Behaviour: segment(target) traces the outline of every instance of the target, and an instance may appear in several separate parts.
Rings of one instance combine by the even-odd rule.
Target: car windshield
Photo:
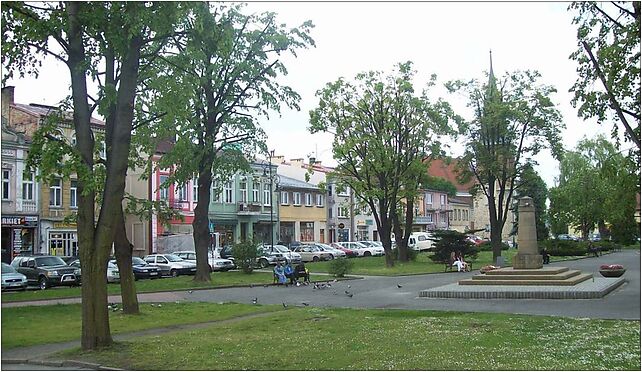
[[[318,243],[317,246],[322,249],[325,250],[331,250],[329,251],[335,250],[334,248],[328,245],[322,243]]]
[[[274,245],[276,246],[273,246],[274,250],[281,253],[287,253],[290,251],[284,246],[278,245]]]
[[[371,243],[366,241],[359,241],[361,242],[357,242],[359,243],[366,247],[371,247],[375,245]]]
[[[11,266],[5,263],[2,263],[2,273],[13,273],[17,271]]]
[[[142,259],[139,257],[132,257],[132,264],[135,265],[146,265],[146,262]]]
[[[111,262],[108,263],[108,268],[115,269],[117,268],[117,265],[115,263]]]
[[[177,262],[184,261],[181,258],[175,255],[171,254],[168,254],[164,256],[171,262]]]
[[[40,258],[36,258],[36,266],[38,267],[57,266],[66,265],[66,264],[61,258],[57,257],[38,257]]]

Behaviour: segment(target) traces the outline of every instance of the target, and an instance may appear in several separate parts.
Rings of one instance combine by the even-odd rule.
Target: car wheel
[[[319,261],[319,257],[315,256],[314,256],[312,260],[314,262],[318,262]]]
[[[177,277],[178,275],[178,271],[174,269],[171,269],[170,272],[170,276],[173,277]]]
[[[263,258],[259,260],[259,266],[262,268],[267,268],[269,266],[269,262],[267,261],[268,260]]]
[[[367,251],[364,252],[364,257],[368,257],[371,256],[371,252]]]
[[[335,257],[331,254],[330,254],[328,259],[331,260],[335,259],[333,258]]]
[[[46,278],[42,277],[39,280],[39,288],[42,290],[44,290],[48,288],[48,284]]]

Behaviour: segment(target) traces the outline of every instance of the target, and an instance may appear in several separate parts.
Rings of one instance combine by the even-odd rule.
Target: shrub
[[[251,240],[245,240],[238,243],[234,244],[232,249],[232,253],[234,257],[237,267],[241,268],[244,273],[251,274],[254,268],[257,256],[258,243]]]
[[[331,260],[328,269],[328,273],[336,277],[343,277],[351,271],[354,265],[354,261],[344,258],[336,258],[338,259]]]
[[[540,250],[546,248],[550,256],[581,256],[587,254],[588,250],[588,242],[578,242],[569,240],[565,240],[549,239],[551,240],[546,240],[539,243]]]
[[[620,249],[623,247],[619,244],[611,241],[596,241],[598,242],[593,242],[594,247],[598,248],[603,252],[609,251],[612,250]]]
[[[492,251],[491,241],[485,241],[476,247],[477,250],[480,251]],[[510,248],[509,245],[503,242],[501,244],[501,249],[504,251],[509,249]]]
[[[478,252],[473,244],[466,239],[466,235],[457,231],[451,230],[437,230],[433,233],[435,238],[433,248],[434,254],[429,257],[435,262],[448,262],[452,252],[461,252],[463,258],[468,257],[472,259],[476,258]]]

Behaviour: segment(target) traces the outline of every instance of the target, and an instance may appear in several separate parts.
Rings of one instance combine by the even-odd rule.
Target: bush
[[[476,249],[479,251],[492,251],[491,241],[486,241],[477,246]],[[503,242],[501,244],[501,249],[504,251],[509,249],[510,248],[509,245]]]
[[[336,258],[338,259],[331,260],[329,265],[328,272],[332,275],[336,277],[343,277],[351,271],[354,265],[353,261],[346,258]]]
[[[256,261],[257,255],[258,243],[251,240],[245,240],[238,243],[234,244],[232,249],[232,253],[236,263],[237,267],[241,268],[244,273],[251,274],[253,271]]]
[[[594,247],[598,248],[603,252],[609,251],[612,250],[620,249],[623,247],[619,244],[611,241],[598,241],[593,243]]]
[[[586,255],[588,251],[588,242],[578,242],[569,240],[565,240],[549,239],[551,240],[546,240],[539,243],[540,250],[546,248],[550,256],[579,256]]]

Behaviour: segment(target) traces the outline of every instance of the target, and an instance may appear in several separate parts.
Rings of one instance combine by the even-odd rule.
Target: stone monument
[[[543,259],[538,250],[535,215],[535,208],[532,197],[523,197],[519,199],[518,212],[519,212],[518,235],[518,253],[514,256],[512,261],[514,269],[541,269],[543,266]]]

